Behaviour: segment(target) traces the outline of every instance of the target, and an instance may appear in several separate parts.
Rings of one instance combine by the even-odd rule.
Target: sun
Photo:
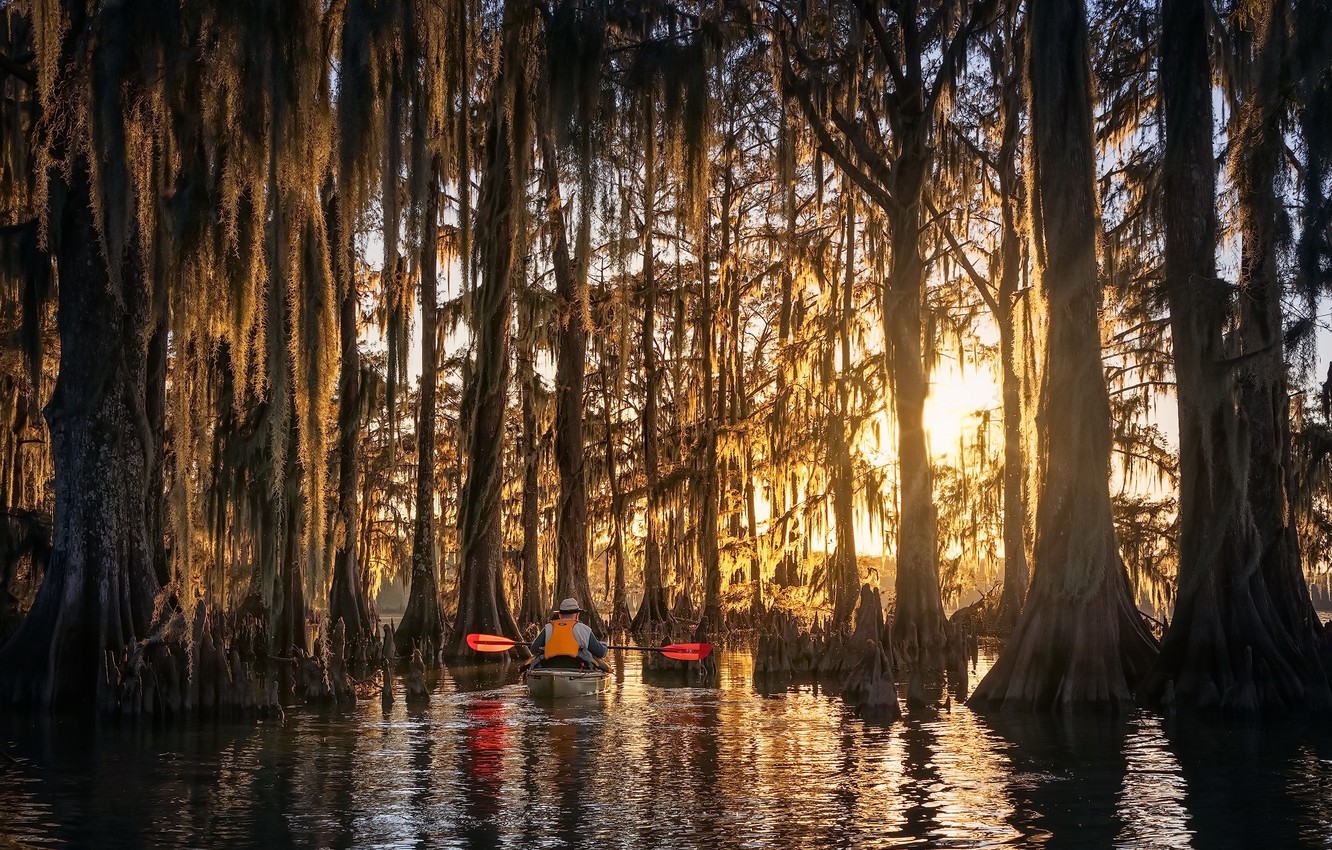
[[[985,411],[998,411],[1001,407],[1002,393],[989,364],[978,365],[972,364],[963,371],[951,363],[936,373],[925,405],[924,424],[933,460],[938,463],[958,454],[960,438],[965,434],[972,435],[981,423],[981,418]]]
[[[974,434],[985,411],[999,411],[1002,399],[1001,389],[989,364],[977,365],[971,364],[964,370],[951,363],[941,366],[934,374],[924,413],[924,423],[932,459],[937,465],[957,456],[961,436]],[[887,411],[879,411],[862,430],[858,446],[860,454],[872,466],[885,469],[896,464],[896,444],[895,427]]]

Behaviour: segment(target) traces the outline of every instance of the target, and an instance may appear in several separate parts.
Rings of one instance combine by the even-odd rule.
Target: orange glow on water
[[[976,715],[942,682],[924,685],[929,707],[888,726],[864,723],[820,684],[756,689],[748,651],[720,653],[717,687],[664,686],[644,682],[636,654],[617,658],[615,680],[602,697],[537,704],[510,675],[443,676],[425,706],[363,702],[345,712],[294,709],[283,724],[231,729],[205,725],[136,730],[55,728],[63,743],[52,746],[49,728],[10,738],[5,750],[15,761],[0,773],[0,833],[21,844],[272,844],[295,840],[317,846],[597,846],[747,848],[912,846],[1217,846],[1227,836],[1241,846],[1321,846],[1332,827],[1324,789],[1332,779],[1332,738],[1315,728],[1306,739],[1254,729],[1222,736],[1165,728],[1159,718],[1141,711],[1119,719]],[[978,681],[989,668],[993,650],[984,648],[968,682]]]

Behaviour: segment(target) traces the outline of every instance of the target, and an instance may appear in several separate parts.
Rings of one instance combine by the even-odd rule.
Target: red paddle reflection
[[[502,808],[501,801],[503,759],[509,748],[510,730],[505,720],[506,706],[497,700],[481,700],[469,705],[466,710],[468,723],[461,752],[461,765],[465,791],[464,796],[465,810],[470,826],[464,833],[472,846],[493,846],[492,842],[498,838],[497,818]]]

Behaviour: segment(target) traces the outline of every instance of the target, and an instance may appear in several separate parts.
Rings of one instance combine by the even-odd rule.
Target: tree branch
[[[30,53],[12,59],[4,53],[0,53],[0,70],[13,76],[30,86],[35,87],[37,80],[35,70],[26,66],[36,57]]]
[[[945,222],[939,227],[951,247],[954,257],[968,274],[988,308],[997,319],[1004,316],[988,282],[979,273],[966,255],[965,251]],[[925,208],[933,220],[942,222],[942,217],[928,196],[922,195]]]
[[[812,101],[807,87],[791,69],[788,61],[783,63],[783,76],[789,90],[796,94],[796,99],[809,122],[821,149],[863,191],[884,209],[895,209],[896,202],[889,192],[854,164],[832,137]]]

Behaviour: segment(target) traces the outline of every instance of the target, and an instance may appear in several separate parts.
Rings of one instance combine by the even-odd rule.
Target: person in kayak
[[[533,666],[609,669],[603,659],[608,653],[608,647],[597,638],[590,627],[578,621],[581,610],[579,602],[572,597],[561,601],[557,618],[547,623],[530,645],[533,655]]]

